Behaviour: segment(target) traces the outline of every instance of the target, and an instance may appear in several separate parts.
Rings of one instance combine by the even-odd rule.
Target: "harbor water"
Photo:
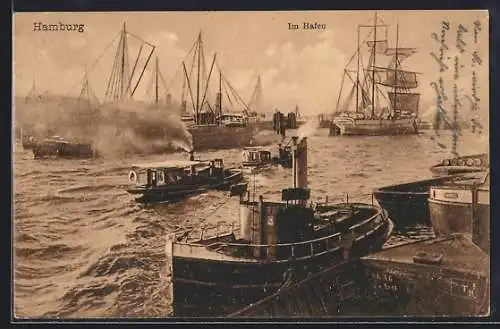
[[[128,173],[132,163],[151,162],[174,158],[187,158],[185,154],[138,156],[84,160],[33,160],[33,153],[16,144],[13,148],[13,187],[14,311],[17,318],[166,317],[171,313],[169,290],[170,279],[166,270],[165,241],[169,232],[197,227],[209,223],[238,221],[237,197],[229,198],[227,192],[213,191],[188,198],[183,202],[175,204],[140,205],[124,189],[128,184]],[[444,145],[451,145],[451,131],[442,132],[438,143],[430,130],[413,136],[328,137],[328,129],[321,129],[308,136],[309,187],[312,191],[312,201],[324,201],[326,194],[330,202],[345,201],[347,192],[350,201],[372,202],[370,193],[378,187],[431,177],[429,168],[451,154]],[[281,197],[281,188],[291,186],[291,173],[289,169],[275,168],[248,178],[250,192],[277,200]],[[392,245],[432,236],[432,230],[427,227],[410,227],[404,232],[395,232],[387,244]],[[459,148],[460,154],[473,154],[485,152],[486,142],[464,131]],[[238,166],[241,160],[241,150],[228,150],[197,153],[196,158],[223,158],[226,166]]]

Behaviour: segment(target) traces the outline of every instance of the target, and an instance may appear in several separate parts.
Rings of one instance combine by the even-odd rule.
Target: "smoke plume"
[[[32,103],[21,103],[16,105],[15,121],[17,126],[21,127],[25,133],[39,139],[57,135],[69,140],[84,143],[91,143],[99,154],[106,157],[120,157],[133,154],[151,154],[179,150],[190,151],[193,147],[192,137],[185,125],[181,122],[180,117],[167,112],[161,108],[155,108],[139,102],[131,102],[119,104],[108,104],[98,107],[90,107],[73,99],[57,100],[58,99]]]
[[[319,126],[319,120],[316,118],[311,118],[304,124],[298,128],[296,135],[301,139],[305,137],[309,137],[311,136],[318,130]]]

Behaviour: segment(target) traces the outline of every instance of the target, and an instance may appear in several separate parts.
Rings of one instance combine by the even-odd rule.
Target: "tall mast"
[[[395,118],[397,111],[396,107],[397,105],[397,97],[398,69],[398,46],[399,28],[399,24],[397,24],[396,27],[396,40],[395,59],[395,68],[394,72],[395,76],[394,83],[394,87],[393,112]]]
[[[220,68],[219,70],[219,116],[223,115],[222,114],[222,74]]]
[[[156,56],[155,69],[155,104],[158,104],[158,77],[159,73],[158,60],[158,56]]]
[[[373,52],[372,73],[372,108],[371,117],[374,118],[375,100],[375,70],[376,60],[375,62],[376,56],[376,41],[377,21],[377,14],[375,11],[374,18],[374,35]]]
[[[359,104],[359,72],[360,56],[359,51],[360,53],[360,47],[359,43],[360,37],[360,27],[358,24],[357,29],[357,61],[356,80],[356,106],[355,111],[358,112]]]
[[[124,78],[125,70],[125,62],[126,42],[126,24],[124,21],[123,25],[122,36],[122,47],[121,70],[120,89],[120,95],[122,99],[124,95],[124,86],[125,76]]]
[[[197,86],[196,105],[196,114],[195,123],[198,123],[199,102],[199,97],[200,79],[200,75],[201,55],[201,45],[202,47],[201,40],[201,31],[199,32],[198,41],[198,49],[197,73]]]

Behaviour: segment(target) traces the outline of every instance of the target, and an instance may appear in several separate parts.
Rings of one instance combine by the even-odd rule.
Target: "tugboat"
[[[189,161],[180,160],[172,160],[159,163],[151,163],[132,165],[132,169],[129,173],[129,180],[133,185],[126,190],[131,194],[140,194],[136,201],[147,203],[179,201],[189,195],[201,193],[210,189],[226,189],[239,182],[243,179],[243,174],[241,170],[234,168],[224,169],[222,158],[209,161],[195,160],[192,150]],[[141,181],[141,176],[145,178],[145,182]]]
[[[433,166],[430,169],[433,174],[437,176],[450,175],[465,173],[478,172],[487,170],[489,166],[488,154],[477,154],[475,155],[461,156],[445,159],[440,163]]]
[[[242,152],[242,166],[244,173],[253,173],[262,170],[267,169],[274,165],[280,165],[285,168],[292,168],[292,155],[291,146],[287,145],[283,147],[280,143],[279,145],[279,156],[272,156],[271,152],[263,147],[245,147]]]
[[[325,267],[341,264],[381,248],[391,233],[392,225],[385,210],[375,205],[353,203],[307,206],[310,191],[307,187],[307,141],[305,137],[297,144],[298,137],[293,137],[293,188],[283,189],[281,202],[265,201],[263,196],[251,199],[245,184],[232,188],[232,194],[240,195],[240,229],[223,230],[218,225],[213,235],[208,235],[206,228],[197,233],[193,231],[171,235],[168,240],[166,250],[172,280],[173,316],[219,316],[229,314],[245,306],[258,301],[301,279],[312,275]]]
[[[430,190],[429,206],[432,225],[435,235],[439,237],[457,233],[466,235],[471,238],[472,242],[488,253],[490,248],[489,231],[490,233],[490,191],[489,172],[487,172],[482,181],[473,180],[433,187]]]
[[[92,148],[91,144],[71,142],[66,140],[59,136],[52,136],[52,137],[45,139],[40,142],[34,141],[31,147],[35,159],[49,158],[53,157],[64,158],[91,158],[97,156],[97,154]]]
[[[433,186],[441,186],[445,184],[454,182],[457,183],[464,180],[474,179],[475,176],[462,174],[463,175],[452,175],[427,179],[419,181],[415,181],[406,183],[382,187],[375,190],[373,194],[379,205],[383,208],[388,211],[390,217],[394,224],[394,228],[399,231],[404,231],[407,227],[417,225],[415,224],[430,226],[430,217],[428,200],[430,195],[430,188]]]

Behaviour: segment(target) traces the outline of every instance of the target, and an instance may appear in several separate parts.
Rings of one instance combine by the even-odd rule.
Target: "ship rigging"
[[[212,125],[221,123],[220,119],[224,114],[224,112],[241,112],[243,116],[249,116],[249,107],[224,75],[218,62],[216,52],[213,56],[209,70],[207,75],[204,45],[201,30],[191,50],[186,57],[193,55],[188,69],[186,65],[186,60],[182,62],[183,80],[181,98],[181,114],[184,116],[188,115],[188,99],[192,113],[195,125]],[[215,107],[211,106],[208,100],[210,97],[210,80],[214,72],[215,67],[219,74],[218,91],[216,95]],[[223,104],[224,99],[233,111],[224,111]]]
[[[418,113],[419,93],[412,93],[411,90],[418,87],[417,72],[405,70],[402,65],[402,61],[416,53],[416,48],[399,48],[399,25],[396,29],[396,48],[388,48],[388,26],[375,14],[374,25],[357,25],[358,49],[351,58],[343,72],[341,90],[339,94],[335,113],[352,112],[350,103],[355,95],[355,103],[354,112],[365,114],[365,118],[376,119],[385,115],[395,119]],[[362,47],[359,42],[362,28],[370,28],[371,30],[361,44],[367,44],[370,51],[370,55],[367,65],[363,68]],[[346,77],[352,82],[352,87],[345,101],[341,102],[342,94]],[[356,57],[356,69],[350,71],[348,67]],[[383,66],[379,66],[377,61],[381,62],[389,58],[389,63]],[[389,106],[381,107],[381,98],[387,101]],[[377,40],[377,31],[380,37],[380,29],[382,29],[383,38]],[[385,94],[381,87],[389,88]]]

